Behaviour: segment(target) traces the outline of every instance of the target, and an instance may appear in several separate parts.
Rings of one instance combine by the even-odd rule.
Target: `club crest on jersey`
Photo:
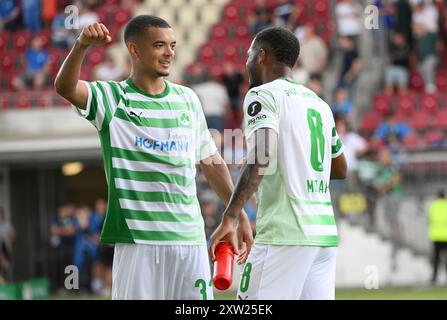
[[[253,101],[255,102],[250,103],[247,109],[247,114],[252,117],[256,116],[262,109],[261,103],[257,101]]]
[[[183,111],[178,114],[178,120],[181,125],[185,127],[189,127],[191,124],[191,117],[188,112]]]

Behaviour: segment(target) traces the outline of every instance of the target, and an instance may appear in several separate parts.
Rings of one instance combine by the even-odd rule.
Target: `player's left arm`
[[[241,173],[229,202],[224,212],[221,223],[211,237],[211,241],[209,250],[210,258],[214,261],[215,257],[214,252],[216,245],[229,234],[233,231],[236,223],[240,215],[241,210],[256,190],[263,179],[264,173],[269,165],[274,156],[277,147],[278,133],[274,129],[266,127],[262,127],[253,132],[249,137],[247,142],[248,148],[248,153],[247,158],[241,170]]]

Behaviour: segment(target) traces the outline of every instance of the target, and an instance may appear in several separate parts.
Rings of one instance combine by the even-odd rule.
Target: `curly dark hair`
[[[294,33],[282,27],[269,27],[258,33],[255,38],[254,47],[258,49],[262,47],[267,47],[272,54],[275,60],[280,63],[284,64],[292,68],[295,64],[298,58],[300,50],[300,45],[298,40]]]
[[[167,21],[159,17],[150,15],[140,15],[131,19],[127,24],[125,28],[124,35],[124,40],[126,44],[130,41],[145,35],[149,27],[164,28],[171,28]]]

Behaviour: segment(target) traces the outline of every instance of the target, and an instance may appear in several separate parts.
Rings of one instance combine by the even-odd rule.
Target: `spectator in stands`
[[[183,79],[184,83],[190,86],[208,81],[209,77],[209,76],[204,65],[200,62],[196,62],[191,66],[188,69],[183,75]]]
[[[52,24],[52,22],[55,18],[57,16],[58,6],[58,1],[54,0],[44,0],[46,1],[42,1],[42,21],[44,25],[44,26],[48,26]]]
[[[379,142],[389,146],[392,146],[398,149],[403,143],[403,139],[410,134],[412,130],[409,125],[403,122],[397,120],[393,112],[388,112],[383,118],[382,122],[376,130],[373,138]]]
[[[253,14],[249,18],[250,33],[254,36],[261,31],[266,28],[272,25],[272,13],[270,9],[267,4],[267,0],[256,0],[256,7]]]
[[[49,83],[50,61],[48,51],[43,48],[43,41],[39,36],[35,36],[31,41],[31,45],[29,49],[25,52],[24,58],[22,64],[26,65],[25,72],[20,76],[15,77],[13,81],[13,85],[16,90],[25,90],[29,86],[34,89],[40,89]]]
[[[385,79],[386,83],[385,92],[390,95],[394,92],[394,87],[397,86],[399,93],[404,93],[407,89],[408,85],[410,62],[411,49],[409,45],[406,41],[404,34],[396,31],[392,37],[392,42],[389,49],[389,62],[385,70]]]
[[[198,84],[192,87],[192,88],[196,93],[201,101],[203,109],[206,119],[208,126],[208,128],[223,131],[225,119],[225,115],[228,109],[229,105],[229,99],[227,91],[224,85],[220,83],[218,78],[216,75],[212,75],[210,80],[206,82]]]
[[[207,199],[201,202],[202,212],[203,217],[204,219],[205,229],[205,233],[207,241],[208,241],[211,235],[217,226],[219,221],[220,221],[218,215],[218,209],[215,202]]]
[[[39,32],[42,26],[41,17],[41,0],[23,0],[22,2],[23,18],[23,22],[25,29],[31,32]]]
[[[358,134],[350,130],[346,118],[342,117],[336,117],[336,129],[339,136],[343,143],[345,149],[344,149],[347,165],[348,174],[356,171],[357,169],[358,158],[363,156],[368,150],[368,145],[367,141]]]
[[[85,27],[96,22],[98,22],[99,18],[97,14],[92,10],[92,4],[86,4],[82,1],[77,1],[75,5],[79,8],[79,28],[77,31],[76,36],[79,36],[84,27]]]
[[[346,91],[344,88],[340,88],[336,90],[334,102],[331,107],[333,113],[335,118],[336,117],[341,116],[341,118],[349,118],[350,115],[352,110],[352,102],[348,99]]]
[[[406,44],[413,48],[413,43],[412,26],[411,28],[412,22],[412,9],[410,5],[407,0],[398,0],[394,3],[395,9],[395,30],[403,35],[404,35]]]
[[[343,50],[343,57],[341,71],[339,77],[338,84],[337,88],[343,87],[347,88],[349,97],[352,101],[353,95],[353,87],[360,71],[361,65],[361,61],[356,47],[353,40],[349,37],[343,37],[340,39],[340,43]]]
[[[413,27],[414,34],[418,60],[419,68],[423,78],[425,86],[425,92],[430,93],[436,91],[435,78],[435,72],[438,61],[437,52],[437,35],[425,28],[423,24],[415,23]]]
[[[230,62],[223,63],[224,64],[222,81],[227,91],[229,97],[230,105],[232,111],[234,123],[235,127],[239,127],[242,120],[241,93],[241,86],[244,81],[243,75],[240,71],[236,70],[234,63]]]
[[[366,213],[369,218],[369,226],[373,227],[375,223],[375,209],[377,198],[377,192],[374,186],[374,181],[378,173],[379,167],[377,160],[377,152],[373,147],[369,147],[367,152],[358,160],[356,174],[357,181],[359,182],[360,188],[364,194],[366,198]]]
[[[111,277],[111,271],[113,259],[113,247],[109,246],[110,245],[99,243],[100,235],[104,221],[107,207],[107,203],[104,199],[100,198],[95,201],[95,209],[91,215],[89,229],[91,240],[96,248],[96,254],[92,255],[93,259],[92,274],[92,280],[91,287],[94,294],[106,294],[110,293],[112,280]]]
[[[395,243],[400,240],[402,236],[398,216],[400,196],[402,192],[400,170],[397,164],[393,162],[391,151],[388,148],[384,147],[379,150],[378,157],[379,165],[376,177],[373,182],[373,186],[379,197],[383,198],[384,204],[384,209],[386,221],[390,228],[391,236]],[[395,248],[393,247],[392,257],[393,265],[395,261]]]
[[[311,75],[307,84],[307,87],[313,91],[323,100],[325,100],[324,97],[323,87],[321,81],[321,77],[316,75]]]
[[[88,206],[81,206],[76,209],[77,228],[76,228],[74,252],[74,265],[76,265],[79,271],[80,277],[80,290],[84,289],[90,291],[91,277],[91,270],[93,261],[96,259],[97,252],[95,244],[90,233],[91,211]]]
[[[71,204],[63,204],[58,209],[56,218],[51,222],[51,237],[50,242],[52,247],[56,249],[56,269],[57,279],[56,288],[63,288],[65,275],[65,267],[73,264],[75,236],[77,228],[77,222],[75,216],[75,207]]]
[[[335,10],[337,23],[338,33],[342,37],[351,37],[353,40],[356,47],[357,45],[357,39],[361,32],[362,28],[361,18],[363,14],[363,10],[361,6],[357,0],[342,0],[337,2]]]
[[[315,27],[310,24],[304,27],[304,37],[300,44],[300,54],[299,59],[302,65],[310,74],[321,75],[327,63],[328,51],[326,44],[321,37],[318,36],[315,31]]]
[[[291,78],[295,81],[300,84],[306,85],[308,82],[310,78],[310,74],[309,73],[302,65],[300,59],[298,59],[292,70]]]
[[[127,75],[125,70],[122,66],[118,64],[114,55],[109,52],[105,55],[104,62],[101,63],[95,68],[93,78],[92,80],[113,81],[121,81],[125,79]]]
[[[277,5],[273,11],[273,19],[274,25],[284,27],[292,31],[296,24],[297,18],[300,14],[300,9],[302,12],[303,8],[295,4],[293,0],[279,0]]]
[[[20,8],[18,5],[16,0],[2,0],[0,3],[0,32],[4,30],[9,31],[13,31],[17,30],[19,26],[19,22]]]
[[[431,284],[435,285],[437,280],[438,270],[441,255],[444,250],[447,254],[447,201],[445,196],[445,192],[442,190],[438,192],[437,199],[432,202],[429,207],[428,214],[428,228],[429,226],[428,234],[433,247],[432,270]]]
[[[54,47],[60,48],[64,49],[71,48],[76,40],[78,31],[76,29],[72,29],[66,28],[65,23],[66,15],[64,12],[60,12],[54,19],[51,25],[52,39],[52,43]]]
[[[13,242],[15,241],[16,237],[15,231],[13,226],[6,218],[4,209],[0,206],[0,285],[4,283],[12,280],[12,264]]]
[[[422,0],[414,0],[414,7],[413,11],[412,20],[413,25],[418,25],[422,26],[422,29],[429,33],[437,34],[438,30],[438,24],[439,14],[438,10],[434,4],[428,1]]]

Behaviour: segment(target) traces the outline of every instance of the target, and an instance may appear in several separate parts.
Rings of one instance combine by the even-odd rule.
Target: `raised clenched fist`
[[[112,41],[112,39],[107,28],[106,28],[104,24],[100,23],[93,23],[83,28],[83,29],[79,37],[79,41],[82,46],[97,45],[104,44],[108,43]]]

